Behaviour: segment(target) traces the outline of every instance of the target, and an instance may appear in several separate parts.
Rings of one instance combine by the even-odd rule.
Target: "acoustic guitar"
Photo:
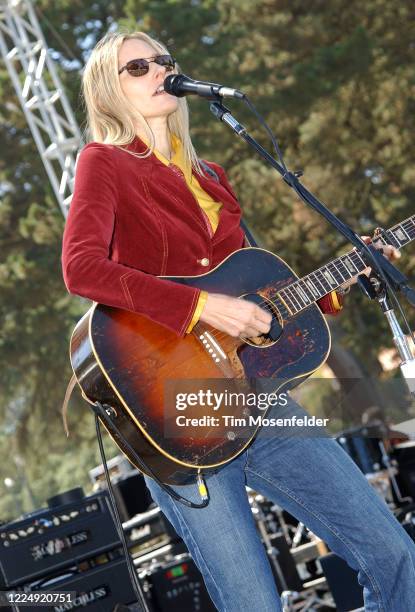
[[[85,397],[92,403],[97,402],[112,408],[108,412],[119,433],[106,426],[116,443],[134,465],[125,445],[125,440],[160,480],[172,484],[185,484],[199,470],[215,470],[241,453],[253,439],[267,410],[262,407],[241,405],[232,408],[233,419],[220,418],[220,411],[209,408],[210,420],[206,418],[206,402],[195,402],[185,410],[177,408],[177,394],[198,387],[214,387],[222,392],[261,392],[281,394],[304,380],[325,362],[330,349],[330,332],[316,301],[363,271],[368,266],[354,249],[300,279],[281,258],[266,250],[254,246],[235,251],[214,269],[203,275],[191,277],[164,277],[179,283],[198,287],[206,291],[252,300],[268,309],[274,315],[269,335],[253,339],[232,337],[200,322],[196,324],[191,333],[182,338],[143,315],[95,303],[77,324],[70,341],[70,354],[72,369]],[[377,239],[400,248],[415,239],[415,215],[381,234]],[[186,427],[176,426],[179,415]],[[201,416],[205,416],[205,426],[200,425]]]

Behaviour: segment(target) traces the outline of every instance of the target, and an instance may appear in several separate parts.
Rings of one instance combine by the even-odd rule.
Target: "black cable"
[[[100,402],[97,401],[93,404],[91,404],[94,411],[104,422],[110,431],[112,430],[123,442],[125,448],[136,465],[143,472],[153,478],[162,489],[171,497],[176,501],[188,507],[198,509],[202,508],[207,506],[210,500],[209,493],[201,472],[197,476],[197,480],[199,491],[202,497],[202,502],[197,504],[183,497],[168,485],[162,482],[149,466],[140,458],[112,420],[104,407]],[[112,406],[107,407],[112,411]]]
[[[288,170],[284,161],[282,153],[277,140],[271,129],[268,125],[265,120],[248,97],[249,96],[244,95],[244,101],[257,118],[259,122],[263,125],[270,137],[274,148],[277,154],[280,163],[283,169],[285,174],[288,174]]]
[[[113,491],[109,473],[101,434],[99,418],[98,414],[95,412],[95,421],[97,437],[108,489],[109,493],[117,531],[123,546],[124,553],[133,588],[140,608],[140,612],[149,612],[149,609],[145,600],[132,559],[129,553],[128,547],[123,529],[121,520]]]

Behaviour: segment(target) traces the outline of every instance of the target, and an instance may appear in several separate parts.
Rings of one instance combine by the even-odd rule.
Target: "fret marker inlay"
[[[324,276],[331,286],[337,286],[337,284],[334,278],[331,273],[327,270],[324,270],[323,273]]]
[[[355,267],[353,265],[350,260],[346,257],[345,257],[343,261],[346,267],[352,275],[354,275],[356,271]]]
[[[319,294],[312,282],[308,279],[305,280],[305,281],[307,285],[314,297],[317,298],[319,297]]]

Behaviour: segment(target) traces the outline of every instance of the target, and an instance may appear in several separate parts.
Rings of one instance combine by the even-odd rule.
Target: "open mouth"
[[[162,83],[156,90],[154,94],[152,95],[155,96],[160,95],[165,93],[164,89],[164,85]]]

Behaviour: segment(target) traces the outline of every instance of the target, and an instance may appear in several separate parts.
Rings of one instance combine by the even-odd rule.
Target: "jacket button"
[[[208,258],[204,258],[200,260],[197,261],[201,264],[201,265],[205,267],[209,266],[210,262]]]

